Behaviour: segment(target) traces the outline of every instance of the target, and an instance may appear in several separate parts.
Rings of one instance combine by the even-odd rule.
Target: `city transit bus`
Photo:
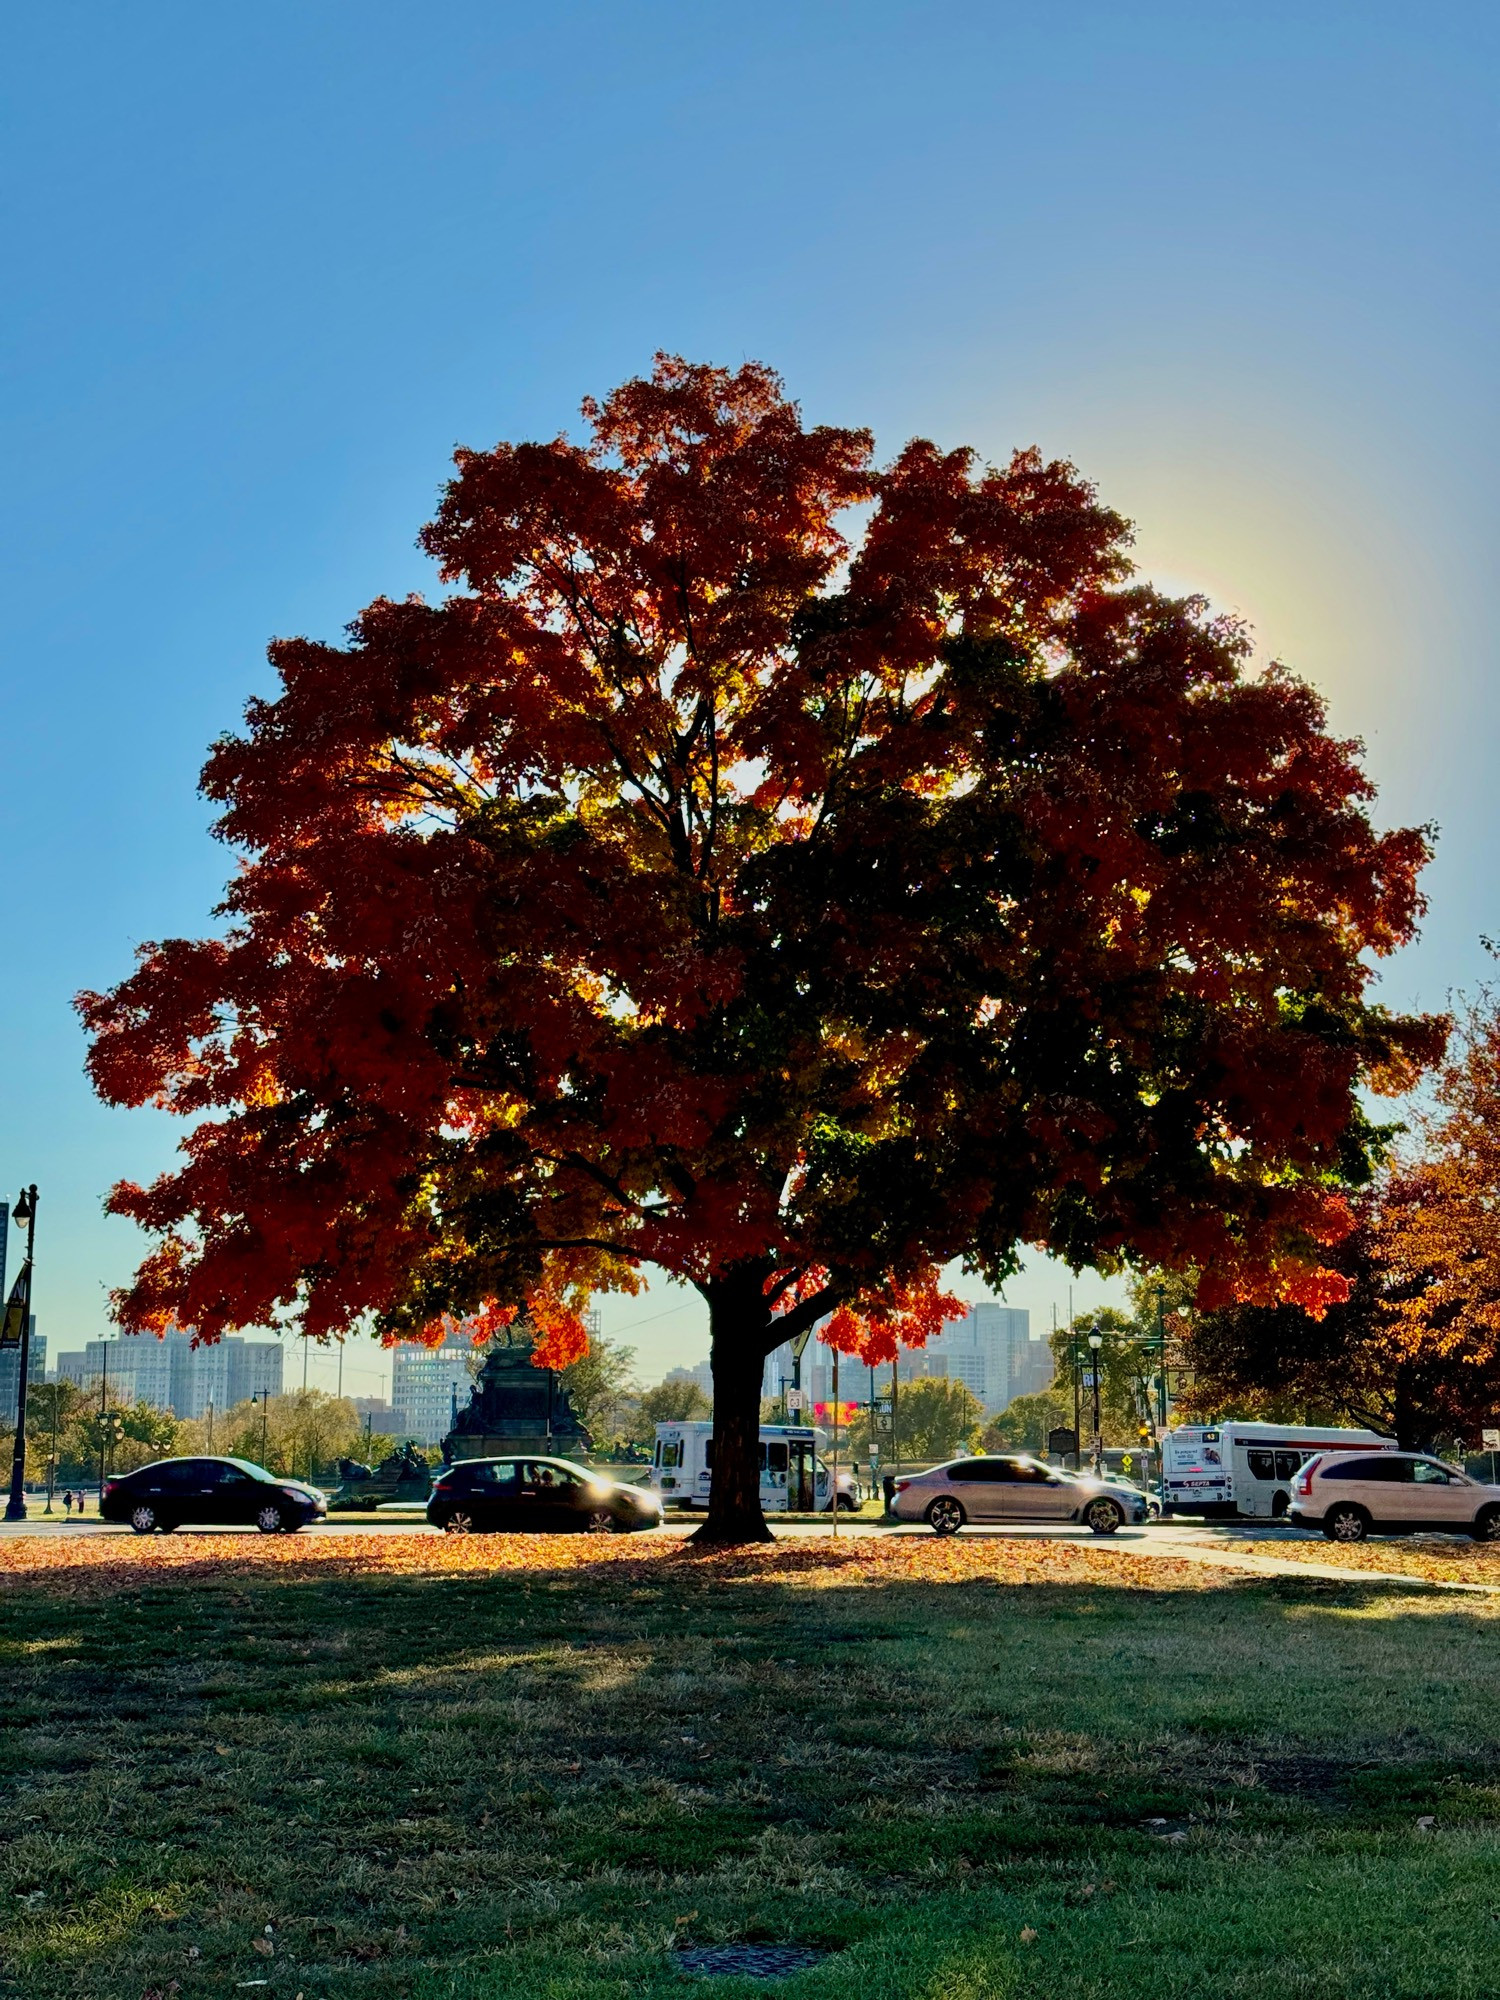
[[[1351,1450],[1396,1450],[1396,1441],[1364,1429],[1313,1424],[1295,1425],[1227,1421],[1221,1424],[1170,1429],[1162,1440],[1165,1514],[1217,1518],[1281,1519],[1289,1507],[1291,1483],[1304,1460],[1320,1452]]]

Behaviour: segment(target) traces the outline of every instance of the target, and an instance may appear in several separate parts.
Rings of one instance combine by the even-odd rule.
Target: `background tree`
[[[1380,1329],[1388,1354],[1389,1404],[1397,1434],[1464,1439],[1477,1448],[1480,1429],[1500,1425],[1500,1007],[1487,992],[1461,1018],[1457,1047],[1437,1078],[1432,1110],[1419,1124],[1420,1144],[1395,1165],[1371,1214],[1372,1253],[1380,1271]]]
[[[215,1449],[218,1454],[244,1458],[282,1476],[314,1480],[333,1471],[341,1456],[363,1461],[369,1446],[361,1419],[352,1402],[311,1388],[272,1396],[265,1405],[245,1400],[215,1417]]]
[[[962,1382],[933,1376],[898,1386],[895,1442],[902,1460],[939,1462],[976,1445],[984,1419],[983,1403]],[[844,1450],[851,1459],[867,1458],[870,1440],[869,1408],[862,1405],[847,1428]],[[889,1413],[878,1419],[875,1440],[881,1452],[889,1454],[891,1438]]]
[[[1182,1343],[1182,1358],[1193,1371],[1192,1386],[1176,1400],[1174,1422],[1236,1418],[1283,1423],[1351,1423],[1388,1432],[1398,1429],[1398,1405],[1408,1404],[1419,1384],[1401,1368],[1383,1306],[1384,1274],[1371,1256],[1371,1237],[1367,1224],[1333,1252],[1351,1284],[1350,1296],[1316,1318],[1295,1307],[1235,1306],[1193,1317]],[[1414,1438],[1410,1409],[1402,1419],[1406,1438]]]
[[[635,1350],[596,1335],[591,1339],[588,1352],[563,1371],[561,1379],[582,1422],[593,1437],[595,1456],[607,1455],[614,1444],[629,1439],[641,1391],[634,1378]]]
[[[581,1300],[654,1265],[699,1289],[710,1310],[717,1447],[708,1539],[762,1537],[756,1443],[764,1355],[832,1312],[849,1347],[923,1338],[942,1317],[936,1272],[954,1257],[998,1285],[1030,1242],[1106,1270],[1128,1258],[1203,1269],[1215,1294],[1320,1303],[1341,1293],[1322,1253],[1348,1226],[1342,1188],[1368,1174],[1373,1146],[1358,1093],[1405,1084],[1439,1031],[1368,1003],[1369,961],[1412,935],[1424,837],[1372,831],[1357,747],[1330,738],[1319,698],[1280,668],[1253,672],[1239,626],[1129,580],[1127,528],[1070,466],[1022,452],[998,470],[916,440],[879,468],[866,431],[805,426],[765,367],[727,372],[669,359],[585,411],[588,438],[465,452],[425,542],[452,594],[368,606],[343,647],[299,638],[272,647],[280,694],[250,704],[247,733],[216,745],[203,783],[240,858],[217,937],[152,945],[113,994],[82,996],[94,1082],[109,1102],[163,1104],[191,1121],[177,1172],[110,1197],[157,1240],[116,1311],[133,1328],[291,1323],[320,1340],[368,1321],[385,1337],[436,1336],[444,1315],[531,1313],[559,1366],[582,1352]]]
[[[663,1382],[643,1392],[638,1401],[633,1434],[642,1442],[650,1442],[654,1437],[656,1424],[700,1420],[710,1416],[712,1405],[696,1381],[677,1379]]]
[[[1030,1452],[1045,1452],[1050,1431],[1071,1428],[1074,1416],[1071,1386],[1052,1388],[1037,1394],[1017,1397],[1000,1413],[985,1425],[979,1442],[985,1451],[1024,1450]]]
[[[72,1477],[98,1480],[102,1442],[110,1474],[126,1473],[162,1457],[175,1455],[179,1424],[172,1414],[142,1400],[129,1404],[110,1401],[102,1412],[97,1397],[85,1394],[67,1428],[65,1450],[60,1450]]]
[[[1477,1446],[1480,1431],[1500,1421],[1500,1015],[1488,995],[1461,1017],[1457,1048],[1436,1079],[1431,1113],[1420,1121],[1404,1155],[1358,1205],[1359,1227],[1334,1251],[1332,1260],[1348,1281],[1348,1296],[1317,1320],[1292,1308],[1238,1307],[1194,1317],[1187,1347],[1196,1375],[1188,1408],[1200,1414],[1262,1416],[1274,1421],[1350,1421],[1393,1434],[1409,1449],[1460,1439]]]
[[[1141,1419],[1155,1421],[1154,1383],[1157,1377],[1155,1276],[1133,1285],[1132,1310],[1106,1308],[1076,1316],[1071,1337],[1067,1328],[1059,1328],[1051,1337],[1054,1359],[1053,1393],[1067,1402],[1067,1426],[1073,1423],[1074,1368],[1090,1366],[1089,1334],[1099,1332],[1102,1343],[1099,1351],[1101,1428],[1106,1446],[1136,1445]],[[1080,1436],[1085,1450],[1092,1431],[1092,1393],[1080,1379],[1078,1406]]]

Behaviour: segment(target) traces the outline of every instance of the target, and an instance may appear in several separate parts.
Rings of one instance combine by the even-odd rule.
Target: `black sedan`
[[[104,1483],[100,1509],[102,1518],[129,1523],[137,1533],[170,1532],[181,1525],[256,1526],[264,1533],[294,1532],[327,1513],[326,1496],[310,1487],[275,1475],[247,1461],[232,1458],[196,1457],[160,1461]]]
[[[429,1522],[451,1533],[498,1531],[523,1532],[626,1532],[660,1525],[661,1507],[653,1492],[612,1481],[564,1459],[508,1458],[463,1459],[448,1467],[437,1479],[426,1510]]]

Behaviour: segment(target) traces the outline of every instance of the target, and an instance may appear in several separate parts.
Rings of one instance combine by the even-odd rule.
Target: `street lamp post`
[[[22,1192],[12,1212],[14,1220],[27,1224],[27,1244],[23,1263],[5,1309],[0,1332],[0,1346],[18,1348],[16,1428],[8,1499],[5,1514],[6,1520],[23,1520],[27,1518],[24,1494],[25,1456],[25,1429],[29,1371],[32,1280],[37,1189],[34,1183]]]
[[[1092,1455],[1093,1469],[1096,1477],[1102,1473],[1103,1460],[1100,1379],[1100,1359],[1103,1341],[1100,1333],[1097,1329],[1088,1335],[1088,1345],[1091,1352],[1092,1412],[1092,1428],[1093,1432]]]

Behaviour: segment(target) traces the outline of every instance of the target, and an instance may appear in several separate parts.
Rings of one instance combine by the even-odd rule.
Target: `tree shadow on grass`
[[[1133,1936],[1160,1938],[1174,1897],[1230,1913],[1215,1884],[1233,1867],[1294,1910],[1311,1866],[1375,1883],[1384,1865],[1433,1866],[1421,1820],[1482,1844],[1500,1811],[1500,1753],[1491,1712],[1500,1623],[1485,1603],[1392,1593],[1382,1585],[1254,1578],[1162,1591],[1105,1582],[918,1581],[817,1543],[742,1551],[575,1560],[566,1549],[532,1548],[529,1566],[353,1567],[308,1554],[70,1566],[63,1596],[37,1575],[0,1605],[7,1693],[0,1742],[15,1804],[0,1873],[0,1917],[30,2000],[180,1987],[184,2000],[272,1971],[291,1995],[680,1992],[666,1952],[671,1941],[796,1938],[840,1954],[783,1991],[927,1994],[912,1965],[952,1966],[952,1992],[1010,1991],[1022,1929],[1045,1920],[1059,1940],[1101,1936],[1130,1991]],[[1101,1934],[1097,1911],[1129,1905],[1131,1926]]]

